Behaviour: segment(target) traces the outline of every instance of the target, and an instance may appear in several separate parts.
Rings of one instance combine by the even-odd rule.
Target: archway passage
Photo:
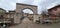
[[[28,16],[31,14],[33,14],[33,11],[30,9],[24,9],[22,10],[23,14],[21,15],[23,15],[20,20],[23,20],[21,22],[26,18],[28,18],[31,22],[33,19],[33,18]]]
[[[20,20],[24,15],[22,11],[22,10],[27,9],[29,9],[33,11],[33,14],[37,14],[37,6],[33,5],[24,4],[18,3],[16,3],[16,13],[18,13],[18,16],[15,15],[14,21],[15,20],[14,22],[16,23],[20,23]]]
[[[33,14],[33,11],[30,9],[23,9],[22,12],[22,16],[23,16],[27,17],[29,14]]]

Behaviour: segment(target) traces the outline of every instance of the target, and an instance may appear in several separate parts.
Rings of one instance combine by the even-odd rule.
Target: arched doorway
[[[18,16],[15,15],[14,22],[16,23],[20,23],[20,20],[24,15],[22,11],[22,10],[27,9],[29,9],[33,11],[33,14],[37,14],[37,6],[33,5],[25,4],[20,3],[16,3],[16,13],[18,13]]]
[[[28,14],[33,14],[33,11],[30,9],[23,9],[22,11],[22,15],[23,15],[20,20],[22,21],[20,22],[24,21],[24,22],[28,20],[32,21],[34,19],[31,17],[27,17],[30,15]]]
[[[22,16],[28,16],[30,14],[34,14],[32,10],[28,8],[27,9],[23,9],[22,12]]]

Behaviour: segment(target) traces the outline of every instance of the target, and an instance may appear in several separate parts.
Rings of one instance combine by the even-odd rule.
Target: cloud
[[[48,8],[53,7],[55,5],[60,3],[60,0],[0,0],[0,8],[4,8],[6,10],[12,10],[16,9],[16,3],[23,3],[28,4],[37,5],[38,7],[38,13],[41,13],[43,9],[44,10]],[[2,5],[3,5],[3,6],[2,7]]]
[[[55,2],[50,4],[51,5],[47,6],[47,9],[51,8],[57,5],[60,5],[60,0],[59,0]]]
[[[1,0],[0,5],[1,3],[0,8],[3,8],[8,11],[9,10],[14,10],[16,5],[15,6],[16,2],[17,1],[11,0]],[[2,5],[3,5],[3,6],[2,7]]]
[[[47,10],[47,8],[51,7],[52,6],[58,3],[60,3],[60,0],[45,0],[41,2],[38,2],[38,6],[40,6],[40,7],[38,7],[38,10],[41,10],[40,12],[44,10]],[[52,4],[52,3],[54,3]],[[59,1],[59,2],[58,2]],[[50,5],[51,5],[51,6]],[[40,8],[40,9],[39,9]]]
[[[21,3],[32,4],[34,0],[18,0],[17,3]]]

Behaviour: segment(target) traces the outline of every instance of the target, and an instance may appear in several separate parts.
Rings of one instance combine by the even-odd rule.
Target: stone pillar
[[[38,21],[38,15],[35,15],[34,13],[33,20],[34,24],[36,21],[37,19]]]
[[[20,22],[21,14],[17,13],[14,15],[14,24],[19,24]]]

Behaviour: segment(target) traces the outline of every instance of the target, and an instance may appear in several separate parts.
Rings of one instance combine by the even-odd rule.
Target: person
[[[7,28],[7,25],[5,24],[4,23],[2,27],[4,28]]]

